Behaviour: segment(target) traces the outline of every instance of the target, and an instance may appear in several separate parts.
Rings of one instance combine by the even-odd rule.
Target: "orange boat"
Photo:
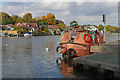
[[[84,28],[76,26],[73,27],[69,28],[71,29],[66,30],[61,33],[60,39],[58,43],[59,46],[56,48],[56,50],[58,53],[62,53],[63,58],[65,58],[67,55],[67,58],[70,58],[82,56],[92,54],[94,53],[90,51],[90,47],[93,46],[98,46],[103,43],[104,43],[103,39],[103,35],[102,34],[96,27],[92,26],[85,26]]]

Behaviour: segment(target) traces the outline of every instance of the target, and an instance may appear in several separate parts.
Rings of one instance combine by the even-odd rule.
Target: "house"
[[[15,23],[14,27],[17,26],[18,26],[20,30],[24,31],[25,30],[31,32],[38,31],[38,27],[37,23]]]
[[[38,31],[38,27],[37,23],[29,23],[29,31],[31,32]]]
[[[15,23],[14,26],[17,26],[20,27],[24,25],[21,23]]]
[[[48,25],[48,31],[52,33],[53,35],[55,30],[56,34],[60,34],[60,31],[57,27],[57,25]]]
[[[4,30],[9,30],[13,31],[13,29],[10,25],[6,25],[6,29]]]

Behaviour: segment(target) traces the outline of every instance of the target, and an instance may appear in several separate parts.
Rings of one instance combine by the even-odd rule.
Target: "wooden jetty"
[[[97,72],[101,72],[104,73],[108,72],[107,76],[108,75],[109,77],[109,73],[112,73],[112,76],[116,78],[120,78],[120,60],[119,56],[120,58],[119,49],[119,45],[113,44],[109,44],[104,45],[104,48],[102,52],[101,53],[97,53],[93,54],[80,57],[74,58],[73,61],[74,68],[77,68],[78,67],[82,69],[80,70],[84,69],[89,68],[93,67],[91,68],[97,69]]]

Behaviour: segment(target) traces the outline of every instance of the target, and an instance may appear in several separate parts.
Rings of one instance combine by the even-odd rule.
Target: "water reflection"
[[[60,68],[56,63],[56,58],[60,56],[56,53],[57,40],[58,42],[59,36],[40,36],[38,37],[31,37],[25,38],[27,37],[10,38],[3,38],[2,47],[2,72],[3,78],[64,78],[62,77],[67,78],[87,78],[85,77],[89,75],[84,75],[83,73],[79,73],[73,69],[72,62],[68,62],[62,61],[60,65]],[[49,48],[49,49],[48,53],[45,49],[45,47]],[[5,44],[8,44],[7,48],[6,46],[5,48]]]
[[[63,77],[64,78],[75,78],[74,74],[73,73],[73,67],[72,60],[67,61],[63,60],[62,61],[60,65],[60,70]]]
[[[77,69],[79,68],[75,69],[73,66],[73,60],[72,59],[70,60],[64,60],[62,59],[60,64],[59,65],[60,71],[62,75],[63,78],[67,78],[71,79],[69,78],[74,79],[72,78],[83,80],[88,80],[88,75],[85,75],[89,73],[83,73],[83,70]]]

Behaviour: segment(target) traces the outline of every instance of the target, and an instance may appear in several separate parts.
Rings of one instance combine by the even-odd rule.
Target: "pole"
[[[105,25],[106,27],[106,22],[104,22],[104,42],[105,40],[105,32],[106,28]]]
[[[107,15],[103,14],[103,18],[104,26],[104,42],[105,40],[105,33],[106,27],[105,29],[106,23],[106,16]]]

